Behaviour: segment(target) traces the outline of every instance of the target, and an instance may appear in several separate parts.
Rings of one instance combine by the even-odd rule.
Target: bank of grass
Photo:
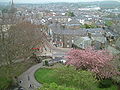
[[[56,73],[53,69],[54,68],[50,69],[46,68],[40,68],[42,69],[38,69],[35,73],[35,77],[37,81],[43,84],[47,83],[48,84],[55,82],[56,83],[59,85],[58,83],[58,79],[52,76]],[[111,87],[107,88],[98,88],[95,90],[117,90],[117,86],[113,85]],[[74,88],[76,88],[75,86]],[[58,77],[59,77],[59,76],[58,75]],[[67,82],[66,81],[66,83],[67,83]],[[96,87],[97,87],[97,86],[96,85]],[[78,90],[79,90],[79,89],[78,88]]]
[[[21,74],[25,71],[32,66],[36,64],[35,62],[28,61],[24,61],[22,62],[16,63],[10,66],[7,65],[5,66],[0,67],[0,90],[6,90],[6,88],[7,88],[11,85],[12,81],[11,77],[10,76],[11,73],[13,77],[15,76],[19,76]]]
[[[52,76],[55,72],[53,69],[43,68],[40,69],[35,72],[35,77],[37,81],[43,84],[45,83],[49,84],[53,82],[56,82],[58,80],[56,78],[52,78],[51,74]]]
[[[11,82],[11,79],[6,77],[7,76],[3,77],[0,77],[0,90],[6,90],[9,86]]]
[[[114,85],[113,85],[111,87],[107,88],[98,88],[95,90],[119,90],[117,89],[118,87]]]

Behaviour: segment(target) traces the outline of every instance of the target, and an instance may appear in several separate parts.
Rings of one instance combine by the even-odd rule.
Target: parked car
[[[66,60],[62,59],[61,58],[60,63],[61,63],[65,64],[66,62]]]
[[[55,65],[54,64],[54,61],[50,60],[49,62],[48,60],[48,65],[51,66]]]
[[[49,61],[48,62],[48,66],[52,66],[56,63],[58,63],[58,61],[51,60]],[[46,62],[46,61],[45,60],[45,62]]]

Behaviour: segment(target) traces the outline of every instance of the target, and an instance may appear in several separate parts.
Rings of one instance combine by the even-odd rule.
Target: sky
[[[87,2],[100,1],[111,1],[109,0],[13,0],[15,3],[45,3],[58,2]],[[0,2],[10,2],[11,0],[0,0]],[[115,1],[120,1],[120,0],[112,0]]]

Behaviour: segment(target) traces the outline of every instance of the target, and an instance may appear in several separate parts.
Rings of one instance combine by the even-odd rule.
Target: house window
[[[81,42],[80,47],[83,47],[83,44]]]
[[[62,39],[60,35],[59,38],[60,39]]]
[[[69,40],[67,40],[67,43],[69,43]]]
[[[57,37],[56,40],[57,42]]]
[[[66,46],[69,47],[69,45]]]
[[[62,40],[63,39],[60,39],[60,43]]]
[[[72,40],[72,43],[74,43],[74,40]]]

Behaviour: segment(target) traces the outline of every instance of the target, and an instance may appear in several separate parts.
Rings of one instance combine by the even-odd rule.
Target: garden
[[[37,70],[35,74],[35,76],[36,80],[42,84],[44,85],[37,90],[119,90],[120,82],[120,76],[118,64],[119,60],[120,59],[113,56],[113,55],[108,52],[104,50],[97,50],[97,51],[91,48],[88,48],[84,50],[80,50],[74,49],[67,53],[68,54],[66,58],[68,59],[65,65],[61,65],[61,66],[57,68],[55,67],[49,68],[42,68]],[[117,63],[115,62],[118,61]]]

